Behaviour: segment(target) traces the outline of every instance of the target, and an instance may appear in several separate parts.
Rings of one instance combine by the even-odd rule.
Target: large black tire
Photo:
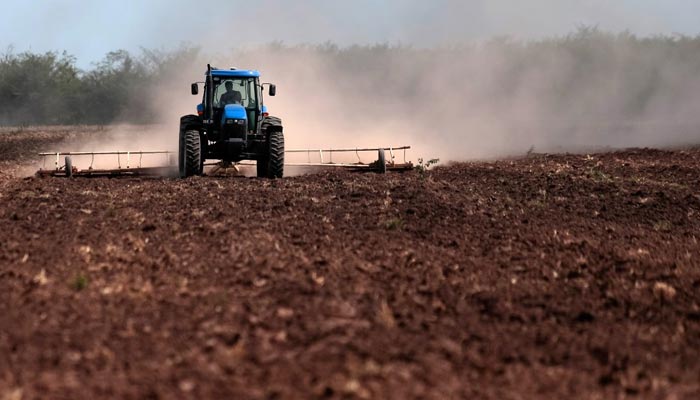
[[[201,175],[202,171],[202,155],[200,137],[200,133],[195,130],[190,130],[180,133],[179,164],[180,177],[184,178],[197,175]]]
[[[284,174],[284,137],[282,131],[276,131],[270,133],[269,140],[269,146],[268,173],[267,178],[282,178]]]
[[[190,176],[185,169],[186,161],[185,157],[186,155],[186,141],[185,139],[187,131],[199,131],[201,128],[202,122],[200,117],[196,115],[186,115],[181,117],[180,122],[179,139],[178,160],[179,176],[183,178]],[[200,155],[200,165],[204,160]]]
[[[267,117],[263,122],[261,128],[262,132],[266,134],[267,138],[267,145],[265,149],[265,153],[257,160],[257,176],[271,179],[278,178],[282,178],[284,174],[284,139],[282,123],[280,119],[275,117]]]

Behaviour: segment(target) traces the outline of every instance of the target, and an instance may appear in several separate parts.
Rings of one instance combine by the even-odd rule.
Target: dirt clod
[[[656,282],[653,287],[653,292],[656,297],[661,300],[668,301],[672,301],[676,297],[677,293],[676,289],[672,286],[666,283],[662,282]]]

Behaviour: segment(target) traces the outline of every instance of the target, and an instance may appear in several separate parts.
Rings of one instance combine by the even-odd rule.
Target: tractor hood
[[[247,120],[247,115],[246,110],[243,106],[236,104],[229,104],[224,107],[224,110],[222,116],[222,124],[225,124],[227,120],[231,119],[236,120]]]

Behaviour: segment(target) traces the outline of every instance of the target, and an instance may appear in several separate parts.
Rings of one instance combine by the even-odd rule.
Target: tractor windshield
[[[248,109],[257,109],[256,83],[254,78],[237,78],[221,77],[213,76],[214,89],[214,108],[222,108],[228,104],[238,104],[243,106]]]

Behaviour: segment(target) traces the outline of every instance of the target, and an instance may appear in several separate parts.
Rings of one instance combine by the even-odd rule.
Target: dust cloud
[[[287,148],[396,147],[409,144],[408,160],[439,158],[442,162],[497,158],[535,152],[581,152],[633,147],[668,147],[700,143],[700,38],[664,37],[639,38],[627,33],[613,34],[585,28],[565,37],[528,41],[503,38],[448,47],[415,48],[408,46],[377,45],[340,47],[333,45],[285,45],[280,43],[215,53],[204,52],[164,75],[159,86],[150,94],[150,101],[157,111],[158,123],[135,135],[132,128],[117,126],[102,141],[85,145],[93,150],[176,150],[179,116],[192,113],[201,98],[189,95],[189,83],[202,80],[207,63],[223,68],[259,69],[263,81],[278,84],[277,97],[264,97],[271,114],[283,118]],[[334,161],[357,161],[354,154]],[[361,161],[373,162],[373,154]]]
[[[565,37],[523,42],[512,39],[497,39],[454,47],[428,48],[383,45],[339,47],[330,44],[317,46],[287,46],[279,44],[232,51],[227,55],[203,55],[197,64],[190,66],[188,75],[173,78],[160,99],[169,126],[167,132],[177,133],[178,114],[191,113],[199,99],[189,95],[189,83],[201,79],[207,57],[215,66],[259,69],[265,81],[278,84],[278,96],[264,98],[271,112],[284,120],[287,148],[390,147],[412,145],[409,158],[437,158],[457,161],[518,155],[528,152],[578,152],[633,147],[663,147],[697,144],[700,140],[700,39],[677,37],[638,38],[630,34],[610,34],[591,29],[582,29]]]

